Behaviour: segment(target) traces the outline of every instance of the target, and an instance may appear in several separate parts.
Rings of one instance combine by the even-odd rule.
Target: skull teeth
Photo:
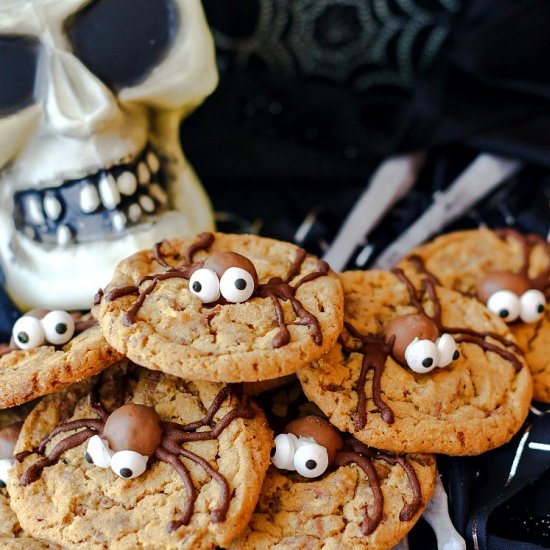
[[[109,210],[113,210],[121,201],[121,196],[115,180],[113,176],[110,174],[105,176],[100,180],[99,185],[99,192],[103,206]]]
[[[47,194],[44,199],[44,209],[48,218],[53,221],[56,221],[60,217],[62,210],[62,206],[59,200],[52,194]]]
[[[137,188],[137,182],[136,177],[131,171],[125,171],[119,175],[117,179],[117,185],[119,190],[122,195],[130,196],[134,194]]]
[[[169,205],[169,197],[163,186],[163,172],[159,157],[148,147],[143,153],[131,162],[98,171],[79,180],[70,180],[58,186],[44,189],[40,191],[26,190],[15,195],[15,220],[17,228],[30,239],[60,246],[66,246],[76,242],[85,242],[108,236],[110,230],[115,234],[142,222],[144,218],[162,213]]]
[[[80,207],[81,211],[87,214],[93,212],[97,210],[100,204],[100,200],[98,192],[96,188],[93,184],[84,184],[80,191]]]

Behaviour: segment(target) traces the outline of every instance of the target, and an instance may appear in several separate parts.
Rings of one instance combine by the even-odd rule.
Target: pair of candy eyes
[[[520,296],[509,290],[502,290],[494,293],[488,298],[487,305],[488,309],[502,318],[505,322],[512,322],[520,318],[523,322],[530,323],[538,321],[543,315],[546,304],[546,300],[543,293],[534,289],[530,289]]]
[[[328,453],[326,448],[316,443],[314,439],[303,437],[299,438],[292,434],[283,434],[278,435],[274,441],[275,446],[271,452],[271,461],[275,468],[295,471],[304,477],[309,478],[313,478],[321,476],[328,469]]]
[[[253,276],[247,270],[237,267],[229,267],[223,274],[221,278],[212,270],[207,268],[201,268],[194,272],[189,281],[189,291],[196,296],[204,303],[212,303],[218,301],[221,295],[227,302],[236,303],[240,303],[245,301],[251,297],[255,288],[255,284]]]
[[[459,353],[454,339],[448,334],[444,334],[434,342],[430,340],[421,340],[417,338],[406,347],[405,354],[405,359],[409,368],[415,372],[420,373],[427,373],[437,367],[441,368],[445,368],[453,361],[459,359]]]
[[[41,319],[28,315],[23,316],[17,320],[13,327],[12,334],[15,344],[21,349],[27,350],[41,346],[47,342],[54,345],[61,345],[66,343],[73,337],[75,330],[75,325],[74,320],[70,314],[61,310],[55,310],[50,312]]]
[[[87,462],[102,468],[110,468],[118,476],[127,479],[138,477],[146,470],[148,457],[131,450],[126,450],[115,452],[110,450],[108,444],[97,435],[89,440],[85,458]]]

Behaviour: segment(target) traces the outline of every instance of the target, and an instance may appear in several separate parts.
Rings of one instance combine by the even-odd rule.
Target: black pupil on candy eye
[[[276,448],[274,448],[276,447],[272,448],[270,452],[270,456],[273,457],[276,453]]]
[[[85,459],[88,463],[93,464],[93,460],[90,454],[86,452]]]
[[[425,368],[429,368],[433,363],[433,359],[428,357],[429,358],[425,358],[422,362],[422,364]]]
[[[202,290],[202,286],[200,282],[196,281],[195,281],[192,286],[192,288],[194,292],[198,293]]]
[[[541,304],[540,303],[537,307],[537,311],[538,313],[542,313],[544,310],[544,306]]]
[[[508,317],[509,313],[510,312],[506,309],[503,309],[499,311],[499,315],[501,318],[505,318]]]
[[[236,280],[235,281],[235,287],[239,290],[244,290],[246,287],[246,282],[244,279],[240,278]]]
[[[56,333],[61,335],[66,333],[67,331],[67,325],[64,323],[58,323],[57,325],[56,323],[55,329]]]
[[[459,354],[458,350],[455,350],[454,354],[453,355],[453,360],[457,360],[460,356],[460,352]]]
[[[306,461],[305,466],[310,470],[312,470],[316,468],[317,466],[317,464],[315,460],[310,459]]]
[[[132,472],[130,469],[126,468],[122,468],[120,471],[120,475],[125,478],[127,478],[131,477],[132,473]]]
[[[17,336],[18,341],[24,344],[28,343],[29,341],[29,337],[27,333],[25,332],[19,332]]]

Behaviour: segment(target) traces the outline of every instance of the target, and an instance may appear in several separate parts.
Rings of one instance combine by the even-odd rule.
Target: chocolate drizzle
[[[547,294],[550,289],[550,244],[539,235],[534,233],[526,235],[523,235],[519,232],[511,228],[499,228],[494,231],[498,238],[505,241],[509,238],[516,240],[522,248],[523,262],[519,274],[527,279],[531,288],[539,290]],[[541,247],[547,257],[547,267],[538,275],[534,278],[529,277],[530,258],[533,250],[537,246]]]
[[[292,287],[290,281],[298,275],[307,256],[305,250],[298,248],[293,262],[285,278],[273,277],[266,283],[257,285],[253,297],[268,298],[272,301],[279,331],[272,340],[272,344],[275,349],[290,343],[290,335],[284,317],[281,301],[289,301],[298,320],[294,324],[307,326],[316,345],[322,345],[323,337],[317,317],[307,310],[295,295],[297,290],[300,286],[317,278],[328,274],[330,268],[326,262],[319,260],[316,271],[305,275]],[[136,323],[138,313],[148,295],[154,291],[158,282],[172,278],[180,278],[189,280],[195,271],[203,267],[204,261],[193,262],[193,258],[197,252],[206,250],[213,244],[215,236],[211,233],[202,233],[198,235],[198,240],[190,245],[183,254],[184,260],[175,267],[168,263],[167,258],[170,254],[174,259],[180,256],[174,253],[166,254],[161,249],[168,241],[162,241],[156,244],[153,249],[153,257],[160,266],[167,270],[163,273],[147,275],[135,284],[113,289],[106,295],[106,299],[110,302],[129,295],[135,295],[137,298],[123,316],[122,322],[126,326],[130,326]],[[103,294],[99,292],[96,296],[98,303],[102,300]],[[150,284],[140,291],[141,286],[149,280]],[[226,304],[222,296],[217,303]]]
[[[345,327],[350,334],[361,342],[361,346],[352,348],[344,345],[342,347],[343,351],[347,353],[359,353],[363,356],[360,375],[355,386],[355,390],[358,396],[358,402],[353,418],[354,426],[356,430],[362,430],[366,425],[366,409],[367,401],[365,391],[366,378],[369,370],[373,370],[372,390],[373,400],[380,412],[383,420],[390,425],[394,423],[394,412],[382,398],[381,391],[381,380],[385,365],[386,360],[390,352],[390,345],[386,344],[383,340],[374,336],[361,334],[351,323],[346,322]]]
[[[374,532],[383,518],[384,499],[380,484],[380,481],[372,460],[381,460],[393,466],[397,464],[402,467],[407,476],[412,494],[412,502],[405,502],[399,516],[400,521],[411,521],[422,506],[422,496],[420,484],[414,468],[407,459],[401,456],[388,454],[371,448],[352,437],[347,437],[344,449],[336,455],[335,466],[340,467],[355,463],[365,472],[373,495],[374,502],[372,516],[365,506],[365,516],[361,528],[363,535],[368,536]]]
[[[401,269],[397,268],[392,271],[397,278],[406,285],[412,305],[417,309],[419,314],[425,315],[431,318],[437,326],[440,334],[446,333],[456,335],[454,340],[458,343],[464,342],[473,344],[483,349],[497,354],[511,363],[515,371],[518,372],[522,369],[522,364],[517,355],[522,353],[518,346],[503,336],[491,331],[480,332],[467,328],[448,327],[443,324],[441,314],[442,308],[435,287],[434,278],[430,277],[425,278],[422,283],[422,288],[428,295],[433,304],[434,312],[432,316],[427,315],[425,310],[414,286]],[[488,337],[493,338],[506,348],[510,348],[512,352],[485,340]]]
[[[224,430],[237,418],[252,419],[255,413],[246,396],[238,397],[227,385],[219,391],[202,420],[183,425],[172,422],[160,422],[162,433],[162,439],[154,451],[153,457],[172,466],[180,476],[186,489],[187,499],[182,510],[178,514],[175,520],[171,521],[167,528],[171,532],[190,522],[198,494],[188,469],[178,457],[184,457],[198,465],[218,484],[221,494],[219,507],[211,513],[213,523],[219,523],[225,520],[231,499],[230,487],[225,477],[215,470],[209,462],[199,455],[181,446],[192,441],[216,440]],[[61,433],[77,430],[81,430],[61,440],[48,455],[42,457],[25,471],[20,479],[21,485],[28,485],[40,478],[44,468],[56,464],[64,452],[80,445],[93,436],[102,434],[109,414],[99,399],[99,388],[100,376],[94,380],[90,393],[90,406],[100,419],[78,419],[61,424],[52,430],[40,443],[36,450],[19,452],[15,457],[20,463],[30,454],[44,455],[47,446],[55,436]],[[213,418],[227,399],[238,401],[237,405],[223,416],[216,424],[212,426]],[[128,382],[124,377],[118,384],[120,395],[116,395],[117,410],[123,402]],[[210,425],[210,430],[197,432],[196,429]]]

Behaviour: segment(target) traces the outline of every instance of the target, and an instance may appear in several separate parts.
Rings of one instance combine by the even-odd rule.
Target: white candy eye
[[[295,470],[294,463],[294,457],[297,446],[297,437],[292,434],[287,434],[281,433],[275,437],[274,442],[275,446],[271,452],[271,461],[274,466],[279,469]]]
[[[438,349],[435,343],[429,340],[420,340],[416,337],[412,343],[407,346],[405,353],[405,357],[407,364],[414,372],[421,373],[427,373],[434,369],[438,364],[440,359]]]
[[[220,283],[217,275],[212,269],[202,268],[194,272],[189,281],[189,289],[191,293],[195,295],[204,303],[211,303],[217,301],[220,296]]]
[[[133,451],[127,450],[117,452],[112,456],[111,463],[111,468],[115,474],[121,477],[129,479],[130,478],[134,478],[142,474],[146,470],[148,457]]]
[[[546,304],[546,300],[544,294],[538,290],[532,289],[525,292],[520,298],[520,314],[521,320],[527,323],[532,323],[537,321],[543,316]]]
[[[12,335],[16,345],[21,349],[27,350],[38,347],[44,344],[45,340],[44,331],[40,320],[27,314],[17,320],[13,327]]]
[[[71,315],[65,311],[59,310],[55,310],[48,313],[41,321],[43,327],[46,340],[48,342],[55,345],[59,345],[67,343],[73,336],[75,331],[75,324]]]
[[[300,445],[294,456],[294,466],[297,472],[301,475],[308,478],[313,478],[321,476],[326,470],[328,466],[328,453],[326,448],[316,443],[308,443],[310,442]]]
[[[11,458],[0,459],[0,488],[5,488],[8,481],[9,471],[13,464],[14,464],[15,460]]]
[[[87,451],[85,456],[85,460],[90,463],[102,468],[109,468],[111,465],[111,460],[114,453],[110,450],[107,442],[98,435],[94,435],[88,440]]]
[[[220,288],[222,296],[229,302],[236,303],[240,303],[245,301],[251,297],[254,291],[254,280],[251,274],[247,271],[241,268],[235,267],[230,267],[223,274],[220,281]]]
[[[439,355],[439,360],[436,366],[442,368],[448,366],[453,361],[458,359],[460,355],[457,349],[456,343],[451,335],[447,334],[443,334],[441,337],[436,340],[436,345],[438,349]]]
[[[512,322],[516,320],[520,313],[520,300],[516,294],[507,290],[502,290],[496,292],[490,296],[487,302],[487,308],[500,317],[506,322]]]

